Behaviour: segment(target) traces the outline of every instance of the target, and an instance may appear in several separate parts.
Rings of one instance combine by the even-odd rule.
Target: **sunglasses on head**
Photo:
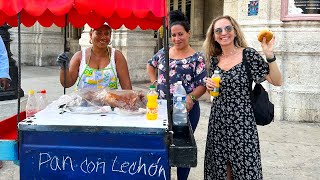
[[[220,35],[223,31],[224,30],[227,32],[231,32],[233,30],[233,26],[231,25],[227,25],[227,26],[219,28],[214,29],[214,33],[218,35]]]

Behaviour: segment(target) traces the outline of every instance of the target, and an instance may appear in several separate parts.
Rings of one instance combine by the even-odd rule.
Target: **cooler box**
[[[167,137],[167,113],[165,101],[159,101],[159,118],[155,121],[150,121],[146,120],[145,114],[141,115],[126,116],[109,113],[103,114],[90,114],[62,113],[58,109],[48,108],[36,114],[35,117],[26,119],[18,124],[19,132],[19,142],[20,176],[20,180],[41,179],[49,179],[56,180],[71,179],[78,180],[83,179],[87,180],[94,179],[117,179],[121,180],[128,179],[144,180],[149,179],[170,179],[170,170]]]

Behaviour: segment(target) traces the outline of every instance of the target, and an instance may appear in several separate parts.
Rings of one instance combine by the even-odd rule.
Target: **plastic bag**
[[[70,113],[83,114],[95,114],[106,113],[111,112],[111,107],[109,106],[100,106],[102,107],[96,106],[89,106],[85,107],[81,106],[76,106],[70,107],[66,106],[62,109],[65,111]]]
[[[76,93],[72,93],[68,95],[63,95],[57,100],[52,102],[54,103],[51,104],[47,106],[50,108],[54,108],[54,109],[58,107],[59,108],[65,106],[80,106],[82,101],[82,98]]]
[[[109,90],[105,88],[103,89],[92,89],[86,88],[88,89],[81,89],[69,95],[64,95],[59,98],[56,105],[61,106],[71,107],[64,110],[71,112],[79,112],[88,113],[91,111],[95,112],[99,112],[101,107],[108,106],[114,108],[118,108],[122,110],[128,111],[128,113],[137,112],[144,112],[139,110],[139,108],[145,108],[147,100],[145,96],[142,91],[130,90]],[[88,107],[90,108],[83,108]]]
[[[103,95],[98,95],[103,103],[103,105],[108,105],[114,108],[118,108],[123,109],[130,111],[138,111],[140,107],[141,108],[145,108],[146,106],[146,100],[145,95],[141,92],[143,91],[127,90],[108,90],[104,92],[103,91]]]
[[[110,90],[106,88],[102,88],[104,89],[82,89],[78,91],[78,95],[83,99],[82,102],[84,103],[85,101],[88,105],[95,106],[110,106],[113,108],[117,108],[124,109],[130,111],[138,111],[140,107],[141,108],[145,108],[147,100],[146,100],[145,96],[142,91],[130,90]]]

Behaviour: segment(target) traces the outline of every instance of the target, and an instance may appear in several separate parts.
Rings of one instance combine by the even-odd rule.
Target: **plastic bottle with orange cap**
[[[38,111],[40,111],[46,108],[48,104],[47,96],[46,94],[46,90],[44,89],[40,91],[38,91],[37,103],[38,107],[38,109],[37,107]]]

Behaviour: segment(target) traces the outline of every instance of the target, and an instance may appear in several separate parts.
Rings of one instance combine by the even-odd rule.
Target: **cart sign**
[[[115,133],[87,132],[75,132],[27,131],[20,131],[22,141],[20,144],[20,180],[39,179],[55,180],[74,179],[80,180],[95,179],[134,179],[165,180],[170,179],[170,172],[167,148],[164,139],[164,134],[137,134]]]
[[[153,177],[156,179],[166,179],[166,170],[164,164],[161,162],[162,158],[160,157],[153,162],[150,162],[149,158],[137,157],[137,159],[130,158],[126,157],[120,157],[117,155],[111,156],[106,160],[104,154],[103,158],[99,157],[92,158],[90,157],[82,157],[85,159],[75,159],[71,156],[67,155],[66,156],[54,155],[47,152],[45,153],[41,152],[38,157],[39,161],[37,164],[39,172],[44,171],[49,172],[49,174],[57,174],[57,172],[62,171],[68,172],[69,171],[73,173],[80,174],[88,176],[97,177],[97,175],[106,177],[115,176],[112,174],[123,174],[122,176],[118,175],[117,177],[122,177],[126,174],[128,177],[128,179],[135,179],[135,176],[144,176],[146,180],[151,178],[149,177]]]

